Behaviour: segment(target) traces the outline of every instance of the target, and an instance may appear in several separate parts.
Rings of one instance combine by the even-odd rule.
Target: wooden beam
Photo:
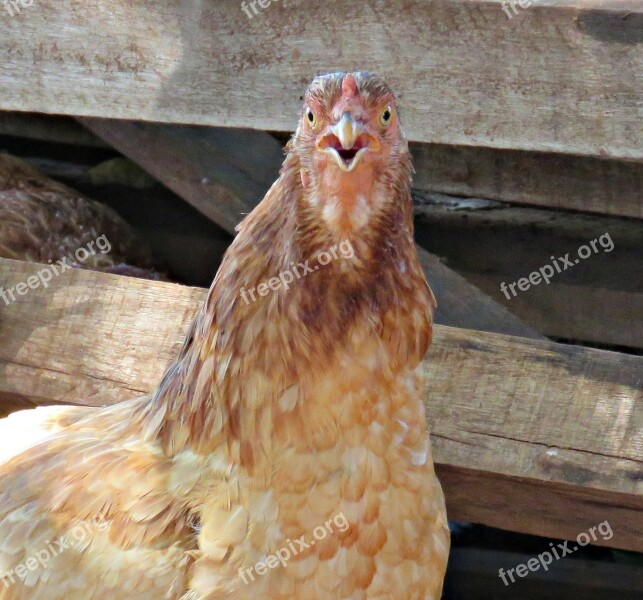
[[[589,157],[433,144],[411,144],[416,172],[414,179],[414,188],[458,196],[483,198],[515,203],[643,219],[643,164]]]
[[[199,304],[205,297],[206,290],[163,283],[149,287],[140,279],[111,276],[107,278],[97,277],[98,273],[75,270],[55,279],[47,289],[32,290],[9,305],[0,297],[0,398],[12,405],[67,403],[100,406],[142,394],[157,384],[169,360],[178,353],[183,336]],[[0,259],[0,288],[5,292],[39,271],[43,265]],[[95,320],[97,302],[109,309],[117,324],[108,318]],[[118,355],[127,345],[138,350],[126,360]],[[156,301],[156,295],[168,299],[175,291],[179,293],[174,302]],[[69,327],[68,334],[58,328]],[[85,327],[90,335],[80,334]],[[96,346],[99,338],[106,343]],[[78,286],[88,285],[84,292]]]
[[[446,259],[446,264],[538,330],[554,338],[597,344],[643,348],[643,280],[640,276],[643,222],[636,220],[556,211],[511,205],[477,199],[463,199],[437,194],[415,193],[416,239],[430,251]],[[541,278],[527,289],[520,290],[515,283],[542,268],[551,268],[554,272],[548,284]],[[502,282],[506,290],[509,284],[514,284],[513,291],[501,291]],[[567,265],[559,258],[567,256],[572,265]]]
[[[344,0],[275,2],[248,18],[238,0],[186,3],[179,0],[89,0],[62,11],[54,0],[42,0],[12,18],[3,14],[3,34],[0,40],[0,109],[195,124],[283,130],[293,129],[305,87],[315,73],[363,68],[382,73],[398,93],[407,133],[412,141],[566,153],[643,160],[643,122],[639,100],[643,95],[642,6],[639,0],[571,0],[538,2],[508,17],[500,0],[373,0],[358,10]]]
[[[277,177],[283,158],[282,146],[267,133],[247,130],[232,130],[161,125],[85,118],[80,121],[97,135],[141,166],[210,219],[231,233],[243,216],[254,208]],[[478,290],[461,276],[444,265],[435,257],[418,247],[418,252],[438,302],[437,322],[454,326],[491,331],[519,336],[545,338],[537,330],[524,324],[506,309]]]
[[[571,539],[607,519],[615,535],[603,544],[621,548],[643,550],[643,372],[643,358],[548,342],[437,326],[433,345],[425,360],[426,396],[436,456],[446,493],[451,518],[479,522],[507,529]],[[40,404],[53,403],[105,405],[153,390],[172,357],[176,355],[189,324],[203,298],[203,290],[77,270],[53,279],[48,289],[33,289],[8,306],[0,300],[0,401]],[[36,273],[42,266],[2,259],[0,263],[0,280],[6,290]]]

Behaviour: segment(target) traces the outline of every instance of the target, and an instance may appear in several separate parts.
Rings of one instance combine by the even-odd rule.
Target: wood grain
[[[415,168],[414,188],[464,197],[475,197],[514,203],[643,219],[643,164],[590,157],[432,144],[411,144]]]
[[[69,270],[53,280],[49,287],[32,290],[9,305],[0,296],[0,399],[9,394],[10,402],[49,403],[78,403],[99,406],[142,394],[157,383],[170,359],[178,352],[183,335],[199,303],[205,296],[205,290],[164,283],[148,287],[143,280],[109,275],[105,278],[97,277],[98,273]],[[0,289],[9,290],[47,266],[0,259]],[[157,302],[154,297],[160,292],[167,300],[176,290],[181,290],[174,303]],[[137,351],[126,359],[123,350],[136,347]],[[103,309],[109,311],[115,320],[102,317]],[[100,339],[104,344],[95,344]]]
[[[545,339],[544,335],[539,331],[537,322],[535,326],[528,326],[506,308],[476,287],[455,271],[448,267],[435,255],[416,245],[419,258],[437,301],[438,305],[435,315],[436,323],[450,326],[538,339]]]
[[[92,131],[138,164],[214,222],[232,234],[239,221],[254,208],[278,176],[283,157],[281,145],[267,133],[247,130],[231,130],[150,124],[85,118],[80,121]],[[538,330],[523,323],[504,307],[494,301],[422,248],[417,248],[428,279],[438,300],[437,322],[455,326],[529,337],[544,337]]]
[[[176,0],[91,0],[61,9],[59,2],[43,0],[12,18],[3,13],[0,46],[0,109],[195,124],[283,130],[293,129],[305,87],[315,73],[363,68],[381,72],[398,92],[408,136],[413,141],[568,153],[642,160],[643,121],[641,117],[643,8],[638,0],[542,1],[508,19],[499,0],[370,0],[359,10],[341,0],[275,2],[249,19],[238,0],[187,3]]]
[[[426,396],[438,467],[445,487],[451,518],[483,523],[507,529],[571,539],[607,519],[615,535],[603,544],[643,551],[643,358],[543,341],[437,326],[434,343],[425,360]],[[0,401],[14,409],[17,401],[23,404],[64,403],[105,405],[151,391],[171,358],[177,353],[188,325],[204,295],[203,290],[76,270],[55,278],[49,288],[34,289],[9,306],[0,301]],[[14,287],[42,266],[4,260],[0,262],[0,284]]]

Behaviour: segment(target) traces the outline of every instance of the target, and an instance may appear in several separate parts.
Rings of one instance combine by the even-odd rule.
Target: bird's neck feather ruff
[[[192,325],[178,358],[168,369],[160,385],[138,417],[148,437],[159,439],[165,452],[172,455],[188,447],[201,455],[227,444],[231,461],[249,465],[256,457],[250,456],[259,430],[266,430],[260,419],[275,421],[285,391],[304,388],[315,376],[331,369],[355,324],[366,317],[365,332],[371,329],[392,347],[399,368],[417,366],[430,343],[433,300],[414,249],[410,184],[411,159],[404,155],[398,177],[383,176],[377,186],[392,198],[371,217],[371,222],[348,240],[354,251],[354,258],[339,258],[279,290],[249,302],[242,300],[241,291],[250,289],[342,242],[323,222],[302,189],[299,158],[292,152],[285,160],[280,177],[260,204],[239,227],[239,234],[225,256],[205,302]],[[257,417],[247,420],[254,410]]]

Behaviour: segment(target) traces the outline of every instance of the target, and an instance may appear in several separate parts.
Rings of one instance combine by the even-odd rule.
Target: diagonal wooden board
[[[399,95],[409,140],[425,142],[566,153],[643,160],[641,107],[643,59],[643,8],[639,0],[543,0],[512,11],[503,0],[372,0],[356,6],[342,0],[273,2],[248,18],[239,0],[188,3],[177,0],[87,0],[61,10],[59,1],[41,0],[12,17],[2,11],[0,45],[0,109],[273,130],[290,130],[300,108],[303,89],[315,74],[340,70],[371,69],[386,77]]]
[[[178,126],[84,118],[80,121],[94,133],[142,167],[206,216],[232,234],[239,221],[256,206],[277,177],[284,154],[279,143],[266,132]],[[453,326],[490,331],[527,337],[544,337],[442,263],[433,255],[418,247],[418,251],[428,279],[438,300],[437,322]]]
[[[426,377],[426,398],[439,474],[445,487],[450,517],[530,533],[572,539],[608,519],[615,536],[602,544],[643,551],[643,358],[543,341],[437,326],[434,342],[423,364]],[[187,328],[206,292],[200,289],[76,270],[55,277],[48,288],[31,289],[8,306],[0,298],[0,400],[5,411],[34,404],[67,403],[100,406],[149,392],[158,383],[167,364],[178,352]],[[0,285],[6,290],[26,280],[44,266],[0,259]]]

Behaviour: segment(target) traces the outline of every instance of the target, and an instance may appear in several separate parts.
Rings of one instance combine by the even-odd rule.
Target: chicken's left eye
[[[314,127],[316,123],[316,118],[311,108],[308,107],[306,110],[306,117],[309,123],[312,127]]]
[[[392,110],[391,106],[387,106],[382,112],[380,118],[380,122],[383,126],[387,126],[391,123],[392,117]]]

